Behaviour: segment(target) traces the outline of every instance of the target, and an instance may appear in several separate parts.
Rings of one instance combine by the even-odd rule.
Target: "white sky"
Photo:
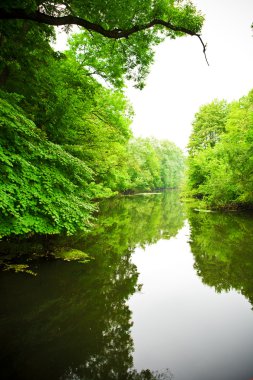
[[[193,2],[206,16],[202,35],[204,42],[207,42],[207,54],[210,66],[206,64],[202,50],[202,46],[196,37],[186,37],[174,40],[169,40],[160,45],[157,49],[155,61],[148,78],[146,87],[141,91],[132,88],[127,90],[127,94],[135,110],[135,116],[132,128],[135,136],[151,136],[171,140],[184,149],[187,144],[194,115],[202,104],[208,103],[216,98],[231,101],[247,94],[253,87],[253,40],[251,26],[253,19],[253,0],[193,0]]]

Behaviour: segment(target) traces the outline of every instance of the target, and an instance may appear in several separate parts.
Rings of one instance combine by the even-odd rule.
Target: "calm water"
[[[16,264],[25,265],[36,275],[6,271],[0,272],[0,293],[1,299],[0,322],[0,379],[24,380],[100,380],[251,380],[253,376],[253,214],[236,214],[202,213],[184,210],[175,191],[156,195],[142,195],[112,200],[101,204],[101,213],[92,233],[88,236],[77,236],[70,238],[42,239],[26,242],[0,243],[0,249],[7,263],[14,257]],[[53,258],[73,249],[84,252],[93,257],[88,263],[63,261]]]

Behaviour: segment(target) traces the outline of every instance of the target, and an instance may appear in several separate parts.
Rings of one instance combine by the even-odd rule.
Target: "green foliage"
[[[225,132],[225,128],[226,120],[228,115],[229,109],[227,102],[223,101],[214,100],[212,103],[202,106],[199,111],[195,116],[193,124],[193,129],[188,146],[190,156],[194,156],[194,155],[199,153],[200,150],[203,150],[209,147],[214,147],[219,140],[222,133]]]
[[[75,44],[78,56],[84,56],[84,66],[89,68],[91,72],[96,72],[100,75],[105,76],[113,85],[122,86],[125,78],[132,79],[140,89],[143,85],[154,55],[153,47],[158,44],[166,37],[175,38],[184,35],[186,30],[195,35],[201,31],[204,18],[197,10],[191,1],[160,0],[155,2],[151,0],[125,0],[104,2],[100,0],[87,1],[77,0],[70,0],[62,2],[55,1],[31,0],[27,2],[20,0],[12,0],[2,4],[3,8],[9,10],[16,9],[24,9],[28,13],[37,9],[44,14],[55,17],[68,15],[84,19],[93,25],[93,34],[86,30],[75,39]],[[175,28],[167,28],[163,25],[149,26],[152,21],[158,19],[165,22],[169,22]],[[119,37],[110,36],[112,40],[101,35],[102,31],[113,31],[119,33]],[[121,39],[120,33],[131,30],[135,33]],[[64,28],[69,31],[69,24]],[[143,24],[148,26],[143,28]]]
[[[128,148],[128,161],[129,189],[132,190],[150,190],[158,188],[171,188],[178,187],[182,179],[184,167],[184,158],[181,150],[176,145],[169,141],[159,141],[153,138],[138,138],[130,141]]]
[[[74,55],[83,68],[87,70],[89,74],[99,76],[102,80],[115,87],[119,88],[123,88],[126,79],[135,81],[137,87],[142,88],[154,57],[154,51],[149,46],[151,43],[152,36],[146,35],[142,31],[141,35],[133,36],[117,42],[113,40],[106,39],[102,36],[97,34],[93,35],[87,32],[82,32],[72,37],[70,41],[71,50]]]
[[[84,163],[64,151],[61,147],[46,140],[43,132],[36,128],[33,122],[27,119],[19,108],[12,106],[4,100],[0,100],[0,159],[1,163],[0,170],[1,174],[0,195],[1,201],[0,205],[1,211],[1,236],[13,234],[25,234],[29,232],[44,233],[57,233],[62,232],[72,233],[78,228],[83,229],[87,227],[90,213],[93,209],[88,196],[89,192],[87,184],[91,177],[91,171]]]
[[[37,25],[28,21],[16,20],[18,21],[6,22],[0,21],[0,82],[1,88],[9,92],[21,93],[24,97],[24,106],[28,107],[31,102],[34,107],[40,107],[40,103],[33,104],[41,95],[41,101],[43,101],[43,92],[50,91],[52,79],[47,72],[48,67],[56,55],[50,46],[49,42],[54,40],[54,32],[53,28],[46,25]]]
[[[0,71],[2,89],[0,94],[6,101],[1,101],[1,160],[4,164],[1,168],[1,196],[2,222],[0,235],[35,233],[56,233],[63,232],[72,233],[78,229],[86,229],[91,211],[94,209],[89,199],[112,195],[111,184],[106,185],[103,179],[114,166],[114,156],[120,162],[120,153],[130,135],[129,128],[131,113],[128,103],[121,93],[104,88],[91,77],[87,73],[71,55],[56,55],[49,45],[49,35],[44,30],[49,28],[26,22],[12,22],[5,30],[3,25],[1,42],[2,72]],[[94,168],[94,180],[90,175]]]
[[[127,29],[134,24],[136,25],[146,23],[150,21],[154,18],[160,18],[166,20],[170,20],[174,25],[184,24],[185,28],[192,28],[197,32],[199,32],[203,22],[203,17],[199,15],[194,6],[190,1],[161,0],[154,2],[151,0],[130,0],[126,2],[123,0],[112,0],[106,3],[99,0],[84,3],[84,2],[76,0],[69,0],[67,3],[76,15],[87,19],[92,22],[99,24],[105,28],[110,29],[117,28],[122,30]],[[58,2],[53,0],[52,4],[56,7]]]
[[[153,57],[153,48],[163,37],[163,28],[157,27],[140,32],[120,41],[107,39],[96,33],[92,34],[85,31],[71,38],[68,52],[55,52],[50,45],[55,36],[53,27],[26,20],[0,20],[0,70],[1,120],[0,141],[1,173],[0,196],[1,221],[0,236],[8,236],[12,234],[44,233],[53,234],[64,232],[70,234],[79,229],[87,228],[93,207],[91,200],[112,196],[120,192],[146,190],[178,186],[182,171],[183,161],[181,152],[171,143],[152,140],[129,141],[132,136],[130,128],[133,112],[122,91],[125,79],[133,79],[141,88]],[[148,0],[143,3],[135,0],[129,3],[113,1],[109,4],[98,1],[85,3],[74,0],[63,3],[66,7],[55,2],[47,2],[14,0],[2,5],[5,9],[19,8],[33,12],[37,6],[46,13],[55,16],[71,12],[92,22],[99,22],[104,28],[128,28],[134,23],[146,22],[153,17],[170,18],[175,25],[182,24],[197,31],[201,28],[202,18],[189,2],[161,1],[155,4]],[[180,36],[182,32],[165,32],[171,37]]]
[[[167,29],[161,26],[155,26],[157,27],[144,30],[123,39],[117,40],[111,40],[104,37],[99,34],[95,34],[85,31],[72,38],[71,42],[71,46],[79,62],[92,73],[99,75],[114,86],[123,87],[125,79],[132,80],[138,88],[143,88],[145,84],[145,80],[154,58],[154,52],[153,47],[163,41],[165,37],[175,38],[183,35],[183,33]],[[198,33],[201,29],[203,22],[203,16],[199,13],[190,1],[169,1],[162,0],[154,2],[150,0],[141,1],[137,0],[123,1],[112,1],[104,3],[98,0],[91,3],[75,2],[74,12],[94,23],[98,24],[107,29],[129,30],[134,25],[142,25],[149,22],[154,19],[168,20],[175,26],[182,26]]]
[[[211,207],[224,208],[252,207],[253,203],[253,163],[252,159],[253,145],[253,137],[252,133],[253,121],[253,113],[252,109],[253,99],[253,92],[251,91],[247,96],[225,107],[223,102],[220,103],[222,113],[215,110],[213,104],[202,107],[200,111],[196,116],[193,132],[189,146],[190,151],[188,162],[188,190],[191,195],[201,198]],[[206,143],[206,138],[202,136],[210,136],[210,131],[215,132],[215,138],[207,140],[213,143]],[[206,127],[208,119],[210,123],[210,128]]]
[[[80,263],[85,263],[90,261],[90,259],[89,255],[82,251],[75,249],[68,249],[70,250],[64,249],[60,249],[62,250],[56,251],[55,256],[55,257],[65,261],[77,261]]]

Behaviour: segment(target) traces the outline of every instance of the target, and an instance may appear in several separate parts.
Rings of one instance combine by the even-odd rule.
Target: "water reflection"
[[[133,343],[130,332],[132,324],[130,311],[126,301],[135,292],[139,289],[137,268],[131,261],[131,254],[136,246],[144,246],[158,241],[161,237],[168,238],[175,235],[183,223],[183,214],[176,192],[166,194],[131,197],[105,202],[101,205],[101,214],[92,233],[87,236],[76,236],[69,238],[43,239],[21,242],[9,241],[1,242],[0,249],[7,261],[14,258],[15,263],[28,263],[30,268],[37,276],[31,276],[25,273],[2,272],[0,278],[0,291],[2,311],[0,317],[0,377],[5,380],[12,379],[20,380],[69,379],[138,380],[173,379],[169,369],[159,373],[146,370],[138,372],[133,369]],[[76,249],[84,252],[95,258],[86,264],[52,259],[54,254],[65,249]]]
[[[38,276],[32,276],[26,273],[2,272],[0,276],[1,311],[0,316],[0,379],[33,380],[159,380],[207,380],[217,378],[221,380],[243,380],[253,376],[252,357],[253,343],[252,313],[247,302],[238,294],[216,294],[213,289],[218,292],[235,289],[253,303],[253,233],[252,216],[248,215],[189,212],[190,244],[194,257],[190,253],[187,225],[183,230],[184,214],[177,193],[169,193],[119,198],[101,203],[101,213],[90,235],[77,235],[70,238],[64,237],[31,239],[27,241],[1,241],[0,250],[5,265],[29,265],[29,269]],[[85,264],[54,259],[73,250],[87,254],[91,259]],[[137,352],[140,358],[138,366],[133,364]],[[140,295],[140,280],[144,285]],[[201,280],[210,286],[203,286]]]
[[[161,240],[154,245],[146,247],[145,251],[140,248],[135,250],[132,259],[137,266],[139,274],[139,280],[143,283],[142,292],[133,295],[129,302],[133,315],[134,323],[132,329],[132,334],[135,346],[134,361],[135,368],[139,369],[147,367],[154,369],[169,367],[173,373],[176,380],[248,380],[252,378],[253,372],[253,315],[248,301],[242,295],[235,291],[217,293],[211,283],[207,286],[203,284],[202,280],[210,277],[210,268],[201,262],[206,270],[202,277],[196,275],[195,265],[199,269],[199,256],[205,255],[205,247],[212,256],[215,251],[215,239],[220,240],[221,236],[213,236],[212,240],[205,240],[201,234],[205,224],[203,220],[193,228],[194,222],[191,218],[191,246],[195,244],[200,235],[205,244],[198,246],[204,250],[195,251],[194,257],[190,251],[189,238],[189,231],[187,223],[175,238],[168,240]],[[251,244],[251,239],[244,235],[245,245]],[[247,260],[241,263],[243,281],[243,266],[248,265]],[[227,281],[231,281],[229,274],[236,269],[232,267],[228,274]],[[220,273],[215,273],[214,267],[214,277],[219,279]],[[250,284],[252,279],[246,279],[245,283]],[[230,230],[228,225],[226,230],[228,235]],[[212,268],[212,257],[209,263]],[[207,224],[207,232],[210,232]]]
[[[202,213],[191,211],[189,214],[189,220],[191,228],[191,232],[190,243],[192,252],[194,255],[195,263],[194,267],[204,283],[215,288],[217,292],[227,291],[234,289],[245,296],[253,307],[253,222],[253,213]]]
[[[145,247],[145,245],[153,244],[162,238],[168,239],[176,235],[183,225],[184,216],[181,203],[179,199],[179,194],[175,191],[171,191],[158,194],[143,194],[132,196],[116,198],[112,200],[101,202],[98,217],[93,228],[89,234],[81,234],[70,237],[63,237],[53,238],[43,236],[19,241],[15,240],[0,241],[0,251],[1,259],[0,264],[6,264],[8,261],[20,263],[27,259],[26,263],[38,258],[56,256],[60,251],[74,249],[86,252],[92,257],[101,254],[113,253],[120,255],[126,251],[131,250],[137,246]]]

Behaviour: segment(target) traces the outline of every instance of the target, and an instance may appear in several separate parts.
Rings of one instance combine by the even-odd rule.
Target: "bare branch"
[[[207,64],[209,67],[209,63],[206,55],[206,50],[207,44],[204,44],[204,43],[200,35],[198,34],[195,35],[199,38],[199,39],[203,47],[203,53],[205,57],[205,59],[207,63]]]

